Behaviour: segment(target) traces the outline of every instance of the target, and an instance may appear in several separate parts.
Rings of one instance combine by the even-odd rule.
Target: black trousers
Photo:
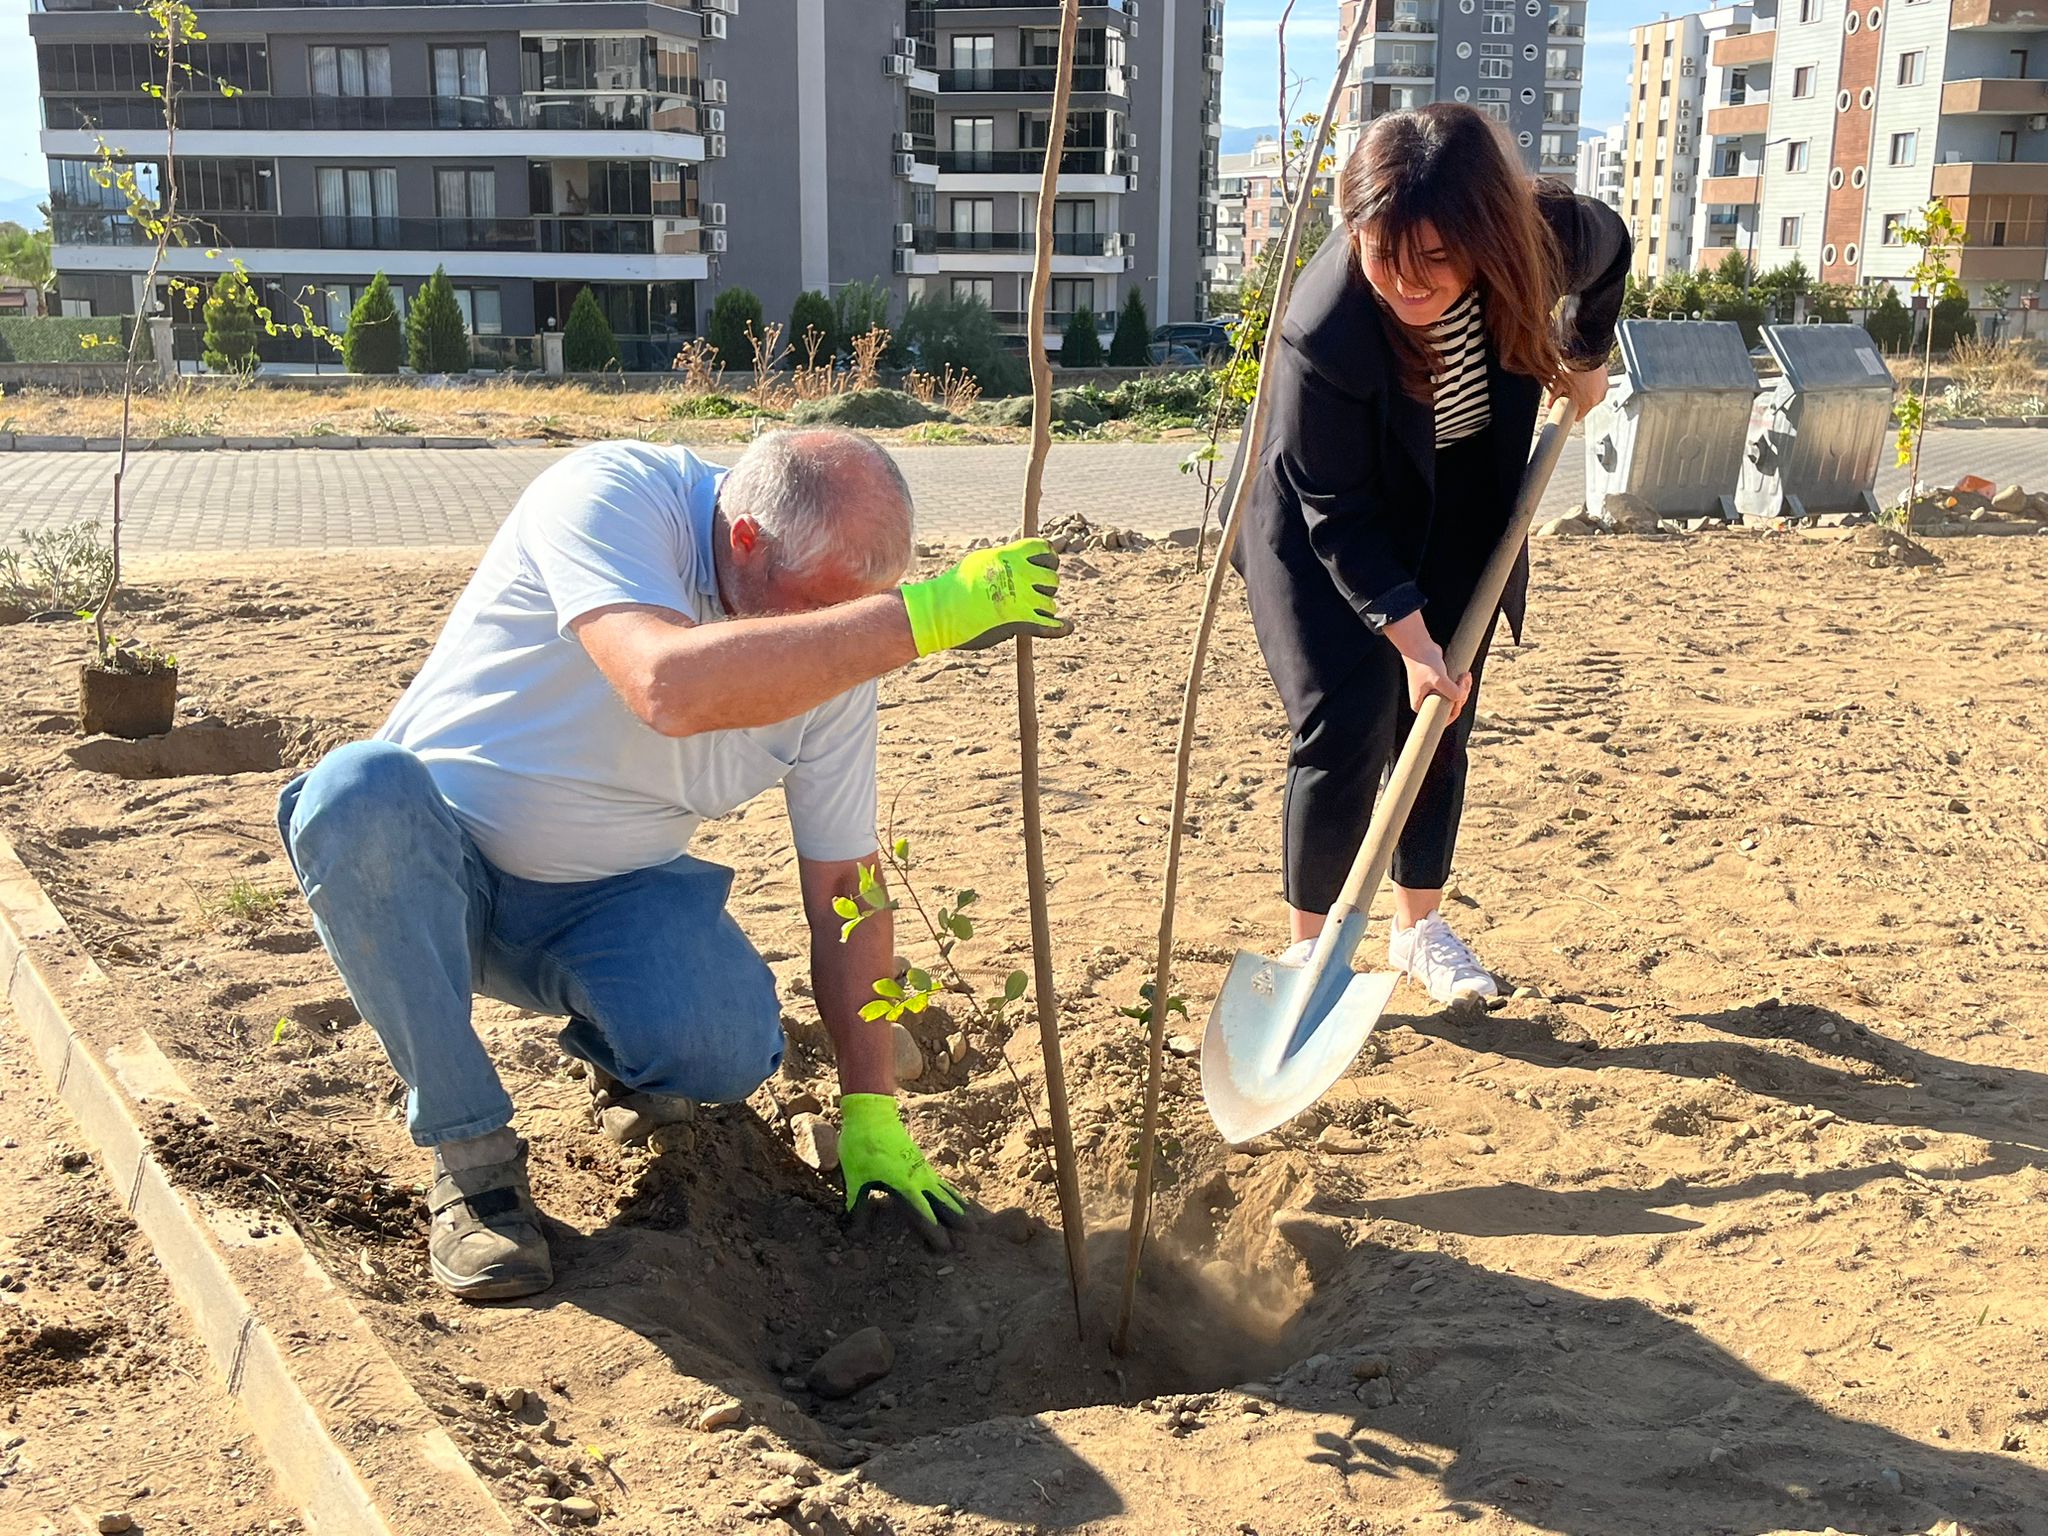
[[[1342,685],[1319,702],[1291,743],[1283,807],[1285,894],[1290,906],[1303,911],[1325,913],[1334,905],[1367,830],[1382,783],[1414,724],[1402,658],[1390,641],[1360,625],[1358,664]],[[1432,636],[1447,646],[1510,514],[1495,480],[1489,430],[1443,448],[1437,456],[1435,509],[1419,584],[1429,599],[1422,614]],[[1476,716],[1480,677],[1488,647],[1483,645],[1473,667],[1473,690],[1461,715],[1442,736],[1394,854],[1392,874],[1395,884],[1412,889],[1436,889],[1447,883],[1464,803],[1467,773],[1467,742]]]

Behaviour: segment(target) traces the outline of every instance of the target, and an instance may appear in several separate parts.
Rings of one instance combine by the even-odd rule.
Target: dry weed
[[[866,333],[852,340],[851,345],[854,361],[848,388],[855,392],[873,388],[877,386],[879,361],[890,340],[890,332],[879,327],[871,327]]]
[[[683,394],[692,396],[723,393],[724,371],[719,362],[717,350],[707,338],[698,337],[685,344],[679,351],[672,366],[673,370],[682,374],[681,389]]]

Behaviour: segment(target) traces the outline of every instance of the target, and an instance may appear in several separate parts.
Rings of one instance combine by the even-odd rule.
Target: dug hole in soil
[[[399,1085],[316,944],[276,842],[272,805],[288,773],[375,726],[421,661],[470,566],[458,557],[157,566],[146,639],[185,658],[182,723],[158,742],[78,741],[66,719],[67,637],[25,626],[0,631],[0,657],[33,686],[1,708],[0,821],[133,1010],[212,1108],[151,1127],[173,1175],[235,1221],[298,1227],[519,1521],[663,1534],[784,1522],[806,1531],[1534,1531],[2045,1530],[2043,1323],[2030,1257],[2048,1242],[2034,1113],[2042,1099],[2040,910],[2048,823],[2013,787],[2043,705],[2040,612],[2048,557],[1959,546],[1941,569],[1873,568],[1834,541],[1718,534],[1539,549],[1531,646],[1498,651],[1482,706],[1453,920],[1522,993],[1496,1014],[1444,1014],[1404,989],[1371,1054],[1310,1115],[1242,1149],[1219,1144],[1200,1106],[1198,1060],[1169,1057],[1163,1174],[1132,1348],[1108,1353],[1146,1049],[1127,1008],[1149,974],[1179,675],[1200,587],[1187,550],[1083,551],[1065,562],[1082,640],[1041,652],[1058,993],[1091,1233],[1084,1336],[1077,1338],[1044,1139],[1023,1107],[1044,1094],[1029,1010],[994,1040],[960,1003],[918,1017],[906,1118],[935,1163],[996,1216],[957,1252],[935,1255],[898,1229],[850,1240],[836,1187],[797,1158],[790,1121],[834,1103],[831,1057],[811,1004],[785,817],[772,795],[701,832],[695,851],[737,869],[733,908],[779,976],[790,1044],[783,1072],[745,1104],[709,1109],[662,1151],[621,1151],[595,1133],[548,1021],[482,1002],[476,1020],[518,1106],[559,1278],[531,1303],[463,1308],[426,1281],[418,1191],[426,1161],[403,1132]],[[958,958],[986,992],[1027,960],[1008,659],[939,656],[884,682],[882,780],[927,906],[974,885],[980,929]],[[1276,852],[1285,727],[1233,597],[1209,673],[1176,978],[1199,1024],[1237,946],[1271,950],[1284,931]],[[810,1369],[833,1346],[876,1327],[889,1341],[887,1373],[843,1397],[817,1392]],[[1916,670],[1936,625],[1956,654],[1939,680]],[[897,948],[930,957],[907,909]]]

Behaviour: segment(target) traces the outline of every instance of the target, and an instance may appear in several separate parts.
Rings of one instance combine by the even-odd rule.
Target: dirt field
[[[67,626],[0,629],[0,823],[222,1125],[162,1127],[163,1154],[214,1201],[299,1224],[507,1502],[588,1497],[622,1534],[741,1530],[775,1517],[811,1532],[1377,1533],[2048,1532],[2048,1180],[2040,1165],[2048,1070],[2043,729],[2048,729],[2048,538],[1939,539],[1937,568],[1872,568],[1867,550],[1832,539],[1724,534],[1539,542],[1528,645],[1491,663],[1452,916],[1521,995],[1498,1012],[1445,1014],[1404,988],[1371,1057],[1298,1123],[1236,1150],[1207,1128],[1193,1059],[1170,1067],[1166,1185],[1132,1353],[1107,1353],[1143,1060],[1130,1006],[1148,970],[1179,682],[1199,587],[1185,550],[1094,554],[1068,563],[1080,639],[1041,651],[1058,981],[1093,1233],[1086,1341],[1075,1341],[1047,1167],[1002,1056],[1041,1100],[1035,1028],[989,1040],[961,1010],[916,1024],[926,1068],[905,1090],[915,1131],[943,1169],[1005,1217],[955,1255],[843,1234],[835,1189],[794,1157],[784,1117],[834,1092],[807,986],[782,809],[774,797],[705,832],[697,851],[737,867],[736,911],[783,981],[792,1046],[784,1074],[746,1104],[706,1112],[689,1148],[622,1153],[589,1130],[548,1021],[483,1004],[478,1021],[520,1106],[561,1279],[533,1304],[459,1308],[429,1286],[412,1192],[426,1168],[396,1118],[395,1080],[318,948],[276,845],[270,807],[289,770],[376,723],[422,657],[467,569],[462,560],[227,562],[148,567],[132,630],[184,659],[189,717],[164,743],[80,742],[70,719],[81,638]],[[983,921],[962,965],[989,988],[1025,953],[1010,666],[1006,657],[928,659],[885,684],[882,774],[927,904],[971,883]],[[1200,1026],[1233,948],[1282,943],[1277,827],[1285,730],[1233,595],[1210,674],[1177,978]],[[874,1324],[894,1341],[894,1370],[850,1399],[816,1397],[804,1373],[833,1340]],[[744,1417],[712,1430],[699,1419],[730,1396]],[[513,1386],[528,1394],[516,1413],[474,1394]]]

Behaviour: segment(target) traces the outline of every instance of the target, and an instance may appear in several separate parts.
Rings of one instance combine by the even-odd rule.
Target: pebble
[[[494,1395],[496,1402],[505,1412],[515,1414],[521,1411],[528,1401],[528,1394],[524,1388],[516,1385],[500,1388]]]
[[[789,1478],[781,1478],[757,1491],[754,1497],[755,1505],[771,1514],[778,1514],[796,1505],[802,1497],[802,1489]]]
[[[839,1132],[836,1126],[814,1113],[799,1113],[789,1121],[795,1154],[805,1164],[821,1172],[829,1172],[839,1167]]]
[[[744,1406],[736,1400],[726,1399],[708,1406],[696,1417],[695,1426],[700,1431],[709,1432],[738,1426],[745,1418]]]
[[[1170,1036],[1166,1042],[1166,1049],[1176,1057],[1187,1058],[1195,1056],[1199,1050],[1199,1043],[1194,1037],[1183,1034]]]
[[[1903,1480],[1901,1474],[1894,1468],[1887,1467],[1880,1470],[1879,1477],[1892,1494],[1903,1494]]]
[[[823,1102],[813,1093],[808,1090],[799,1090],[784,1103],[783,1110],[786,1117],[791,1119],[800,1114],[822,1114],[824,1107]]]
[[[1352,1376],[1359,1381],[1368,1381],[1384,1377],[1389,1373],[1390,1363],[1386,1355],[1372,1354],[1360,1358],[1352,1367]]]
[[[818,1396],[833,1399],[848,1397],[887,1374],[894,1364],[894,1346],[880,1328],[870,1326],[856,1332],[832,1347],[812,1366],[808,1375],[808,1385]]]
[[[1366,1141],[1342,1126],[1330,1125],[1324,1128],[1317,1138],[1317,1144],[1323,1151],[1337,1155],[1359,1155],[1370,1150]]]
[[[483,1397],[487,1389],[484,1382],[476,1378],[458,1375],[455,1379],[455,1384],[458,1389],[468,1395],[475,1397]]]
[[[1431,1288],[1435,1283],[1434,1277],[1426,1277],[1416,1281],[1409,1287],[1411,1294],[1422,1294]]]
[[[1898,1134],[1895,1138],[1896,1145],[1903,1150],[1914,1151],[1924,1149],[1926,1145],[1925,1139],[1915,1133],[1905,1132]]]
[[[968,1040],[964,1031],[960,1031],[948,1036],[946,1043],[947,1054],[950,1063],[956,1067],[966,1062],[969,1052]]]
[[[544,1520],[559,1512],[561,1508],[561,1501],[545,1495],[530,1495],[521,1500],[521,1508]]]
[[[895,1076],[899,1083],[914,1082],[923,1075],[926,1065],[922,1049],[917,1040],[901,1022],[891,1024]]]
[[[1391,1383],[1383,1377],[1363,1383],[1357,1390],[1356,1394],[1361,1402],[1368,1408],[1374,1409],[1387,1407],[1393,1403],[1395,1395]]]
[[[97,1521],[97,1530],[105,1536],[115,1536],[132,1530],[134,1525],[132,1517],[126,1511],[107,1511],[99,1514]]]
[[[1463,1134],[1457,1138],[1465,1149],[1477,1155],[1491,1155],[1495,1150],[1493,1144],[1484,1137],[1470,1134]]]
[[[816,1466],[806,1457],[796,1452],[784,1451],[768,1451],[760,1454],[757,1460],[769,1470],[780,1473],[801,1487],[815,1486],[820,1480],[820,1474]]]
[[[594,1500],[579,1496],[565,1499],[560,1502],[559,1511],[564,1519],[584,1523],[596,1523],[602,1512],[600,1507]]]

